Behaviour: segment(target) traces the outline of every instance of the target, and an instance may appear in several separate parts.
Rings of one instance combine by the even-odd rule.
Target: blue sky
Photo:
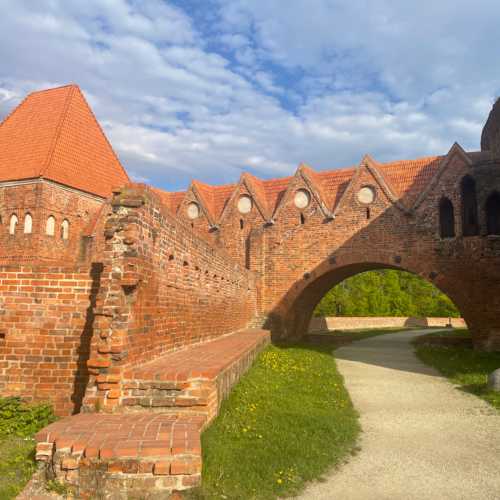
[[[290,175],[301,161],[320,170],[356,165],[366,152],[382,161],[445,153],[455,140],[468,150],[478,150],[481,129],[496,95],[500,95],[499,35],[500,3],[496,0],[426,0],[414,1],[376,0],[85,0],[0,0],[0,118],[31,91],[73,82],[80,85],[128,172],[136,179],[170,190],[184,189],[193,177],[209,183],[235,182],[243,169],[265,178]]]

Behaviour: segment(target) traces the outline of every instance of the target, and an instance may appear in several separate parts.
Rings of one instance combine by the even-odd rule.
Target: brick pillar
[[[111,411],[118,406],[122,392],[121,383],[122,367],[127,357],[128,330],[136,291],[141,280],[139,271],[140,263],[138,243],[139,243],[139,211],[145,203],[145,195],[135,190],[126,187],[114,192],[112,203],[112,212],[105,223],[105,237],[104,268],[101,280],[101,286],[94,310],[95,319],[94,333],[88,367],[90,376],[82,411]]]

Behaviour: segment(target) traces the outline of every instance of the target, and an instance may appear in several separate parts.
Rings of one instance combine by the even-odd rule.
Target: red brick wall
[[[88,377],[87,362],[93,323],[92,305],[99,283],[99,269],[97,265],[91,270],[84,268],[68,268],[37,266],[0,266],[0,392],[1,396],[18,395],[32,401],[51,401],[59,415],[66,415],[79,409]]]
[[[123,368],[137,365],[156,358],[169,351],[214,338],[244,328],[256,314],[256,289],[253,275],[234,262],[228,255],[212,246],[193,232],[191,227],[170,214],[148,188],[141,186],[131,186],[124,189],[113,198],[113,214],[107,218],[105,229],[107,240],[104,255],[104,273],[96,307],[96,327],[89,366],[92,375],[85,405],[90,408],[99,400],[104,407],[114,407],[121,393],[109,385],[99,386],[102,391],[97,391],[95,384],[97,377],[111,374],[119,378]]]
[[[255,201],[252,212],[242,216],[235,207],[240,194],[250,194],[242,183],[228,198],[217,230],[211,232],[214,244],[225,250],[243,266],[249,264],[258,277],[257,286],[258,317],[253,322],[257,326],[260,320],[275,331],[275,336],[295,337],[304,334],[315,305],[331,287],[353,274],[377,268],[392,268],[410,271],[432,282],[454,301],[470,327],[478,348],[500,349],[500,320],[496,313],[500,308],[500,265],[500,237],[486,235],[486,216],[484,208],[488,195],[494,190],[500,190],[500,164],[484,153],[465,154],[458,146],[454,146],[448,155],[442,159],[437,175],[427,176],[424,168],[413,180],[413,185],[401,197],[381,176],[377,164],[369,159],[354,171],[332,207],[327,203],[323,193],[315,191],[309,206],[301,211],[294,206],[293,196],[297,189],[315,190],[299,170],[290,181],[270,224],[262,216]],[[471,237],[462,237],[460,180],[466,175],[472,176],[476,182],[480,235]],[[453,202],[456,237],[442,240],[439,233],[439,202],[443,195]],[[368,184],[376,190],[376,200],[368,207],[357,200],[357,192]],[[179,210],[178,218],[186,218],[185,210]],[[327,217],[332,209],[336,218]]]
[[[2,222],[0,226],[0,262],[42,262],[55,261],[59,263],[75,263],[81,254],[81,237],[89,223],[93,219],[103,203],[101,199],[45,181],[35,181],[31,183],[0,187],[0,214]],[[49,216],[53,216],[55,220],[55,231],[54,236],[47,236],[46,231],[46,224]],[[24,221],[27,214],[31,214],[33,221],[32,234],[24,234]],[[9,233],[9,224],[10,218],[14,214],[18,217],[19,222],[14,236]],[[64,241],[61,236],[61,223],[66,219],[69,223],[69,238]]]
[[[392,328],[415,327],[447,327],[450,323],[455,328],[465,328],[467,326],[462,318],[435,317],[339,317],[316,317],[312,318],[309,325],[308,332],[314,332],[328,330],[346,330],[372,328]]]
[[[315,200],[306,210],[306,224],[298,224],[298,211],[290,200],[285,200],[273,226],[265,228],[265,270],[263,278],[263,314],[277,336],[299,336],[305,333],[314,308],[323,295],[333,286],[353,274],[382,267],[390,267],[413,272],[432,282],[454,301],[473,333],[477,345],[489,349],[500,349],[500,320],[495,311],[500,310],[500,267],[498,261],[500,254],[500,238],[484,236],[485,225],[483,207],[488,193],[500,187],[500,168],[497,164],[470,165],[460,152],[456,152],[431,186],[424,201],[410,213],[400,209],[385,193],[383,188],[367,167],[361,167],[341,200],[334,220],[327,222]],[[461,237],[460,182],[465,173],[476,178],[482,235],[473,237]],[[438,206],[443,193],[451,199],[455,208],[455,224],[457,237],[445,241],[439,237]],[[356,193],[365,184],[374,185],[378,196],[370,208],[370,219],[366,215],[366,207],[357,202]],[[298,178],[296,187],[302,187]]]

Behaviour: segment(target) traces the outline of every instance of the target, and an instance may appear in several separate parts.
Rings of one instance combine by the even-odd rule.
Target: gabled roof
[[[239,183],[215,186],[193,181],[190,187],[195,187],[200,200],[209,213],[216,225],[220,223],[223,212],[230,200],[234,199],[241,185],[246,186],[254,198],[258,209],[262,212],[266,221],[275,216],[284,196],[291,188],[292,181],[299,176],[303,178],[324,210],[325,215],[329,216],[335,213],[341,199],[352,182],[359,167],[354,167],[323,171],[316,171],[307,165],[301,163],[294,176],[264,180],[247,173],[242,174]],[[435,177],[445,160],[458,146],[456,146],[445,156],[437,156],[425,157],[413,160],[403,160],[384,163],[379,163],[367,155],[363,159],[360,165],[365,165],[370,168],[376,180],[392,201],[403,210],[408,211],[413,206]],[[176,203],[174,214],[186,193],[172,193],[162,192],[161,196],[165,204],[170,207],[175,197]]]
[[[153,192],[157,194],[160,200],[165,207],[167,207],[170,212],[175,215],[181,203],[185,196],[185,192],[168,192],[155,187],[152,187]]]
[[[51,89],[32,93],[26,97],[0,125],[0,182],[36,178],[44,178],[90,193],[103,197],[111,196],[112,188],[129,182],[129,177],[119,161],[79,88],[75,84]]]
[[[443,158],[444,157],[438,156],[420,158],[415,160],[404,160],[387,163],[376,163],[376,167],[379,171],[397,198],[403,201],[405,206],[411,207],[419,195],[430,181],[436,172]]]
[[[267,222],[271,218],[272,214],[270,213],[267,201],[266,192],[264,186],[264,182],[260,179],[248,173],[243,173],[241,179],[241,183],[245,184],[248,190],[252,195],[255,199],[256,204],[258,208],[261,212],[263,219]]]
[[[328,193],[328,206],[330,210],[334,211],[346,189],[354,173],[354,167],[346,168],[336,170],[317,172],[317,177],[322,184],[324,192]]]
[[[293,176],[287,176],[289,177],[277,178],[263,181],[264,191],[269,209],[271,214],[274,214],[283,196],[286,191],[288,185],[293,178]]]

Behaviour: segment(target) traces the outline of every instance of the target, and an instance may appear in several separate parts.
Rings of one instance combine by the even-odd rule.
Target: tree
[[[415,275],[406,272],[388,269],[364,272],[347,279],[332,288],[323,298],[317,306],[314,312],[314,316],[411,316],[434,317],[458,317],[460,314],[450,299],[430,283]]]

